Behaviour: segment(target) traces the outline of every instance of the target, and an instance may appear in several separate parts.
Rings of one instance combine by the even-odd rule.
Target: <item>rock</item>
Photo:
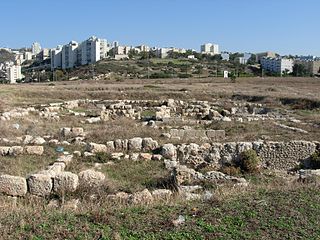
[[[177,152],[176,147],[172,144],[165,144],[162,146],[161,153],[161,154],[165,159],[176,160],[177,156]]]
[[[142,149],[142,140],[143,142],[142,138],[131,138],[133,139],[129,139],[128,146],[128,150],[131,151],[141,151]]]
[[[31,142],[31,144],[40,145],[42,145],[46,143],[46,140],[44,138],[40,137],[38,137],[34,138]]]
[[[62,203],[61,209],[64,210],[70,211],[71,210],[77,210],[80,203],[80,200],[78,199],[73,199],[71,200],[70,200],[66,202],[63,205]]]
[[[171,138],[171,134],[169,133],[163,133],[159,136],[167,139],[170,139]]]
[[[59,208],[59,204],[60,205],[58,200],[54,199],[53,199],[51,200],[50,200],[47,206],[49,208]]]
[[[181,215],[179,215],[178,219],[173,220],[172,223],[175,227],[177,227],[185,223],[185,217]]]
[[[145,205],[149,204],[153,202],[153,197],[149,190],[147,189],[144,190],[140,192],[137,192],[133,194],[132,193],[131,199],[131,203],[134,204],[141,204]]]
[[[75,151],[72,153],[76,156],[81,157],[81,152],[79,151]]]
[[[131,196],[127,193],[123,192],[118,192],[118,193],[106,196],[108,200],[114,202],[112,203],[120,204],[118,203],[122,204],[126,204],[128,203]]]
[[[50,175],[38,174],[33,174],[27,179],[28,187],[30,194],[36,195],[39,196],[45,196],[50,195],[51,192],[53,187],[53,183],[52,179]]]
[[[13,155],[14,156],[23,154],[24,149],[22,148],[24,147],[18,146],[13,146],[11,147],[10,148],[8,154],[11,155]]]
[[[24,143],[25,145],[30,144],[33,139],[33,137],[34,136],[26,135],[23,141],[23,145]]]
[[[178,162],[176,161],[164,160],[165,166],[166,169],[171,170],[178,166]]]
[[[60,172],[62,173],[57,173],[54,178],[54,186],[53,188],[54,192],[61,194],[63,194],[69,192],[73,192],[77,189],[78,185],[79,179],[77,175],[70,172]]]
[[[19,130],[20,126],[17,122],[16,124],[13,124],[12,127],[14,129]]]
[[[224,116],[221,120],[225,122],[231,122],[232,121],[231,118],[225,116],[225,118]]]
[[[87,146],[87,150],[92,153],[103,153],[101,152],[105,153],[109,151],[108,150],[107,146],[103,144],[89,143]]]
[[[1,156],[5,156],[9,154],[10,148],[11,147],[0,147],[0,154]]]
[[[93,170],[89,170],[91,169],[87,170],[86,170],[79,173],[79,183],[81,187],[95,187],[99,186],[103,183],[105,179],[105,175],[103,173]]]
[[[202,196],[200,195],[202,194],[198,194],[186,192],[187,193],[183,193],[183,199],[187,201],[191,201],[200,200]]]
[[[158,154],[154,154],[154,156],[153,154],[151,159],[155,161],[161,161],[162,159],[162,155]]]
[[[167,201],[165,202],[169,201],[172,196],[172,191],[171,191],[167,189],[158,189],[153,191],[152,190],[152,195],[154,199],[154,200],[161,201]]]
[[[140,153],[139,158],[139,159],[144,160],[151,160],[152,158],[152,154],[148,153]]]
[[[21,177],[6,175],[1,175],[0,178],[0,192],[11,196],[24,196],[27,192],[27,182],[25,178]]]
[[[86,157],[96,156],[94,155],[96,154],[88,152],[84,152],[83,156]]]
[[[131,153],[129,159],[133,161],[138,161],[139,159],[140,154],[138,153]]]
[[[97,123],[101,121],[101,118],[99,117],[95,117],[87,119],[86,118],[85,122],[90,124]]]
[[[66,164],[63,162],[56,162],[51,165],[47,167],[49,168],[46,170],[57,172],[55,173],[63,172],[65,170]]]
[[[25,147],[25,151],[27,154],[34,155],[40,155],[40,156],[42,155],[44,151],[44,147],[42,146],[27,146]]]
[[[79,127],[74,127],[71,129],[72,135],[72,136],[76,136],[74,137],[80,136],[84,136],[84,129]]]
[[[143,150],[146,151],[151,151],[157,148],[158,146],[158,142],[154,140],[151,138],[143,138],[142,145]]]

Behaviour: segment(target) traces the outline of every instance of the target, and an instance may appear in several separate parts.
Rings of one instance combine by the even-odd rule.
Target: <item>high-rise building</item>
[[[208,43],[201,45],[201,52],[202,54],[206,54],[213,55],[220,54],[219,49],[219,45],[217,44]]]
[[[31,49],[32,47],[32,54],[35,55],[39,54],[41,51],[41,47],[40,43],[36,42],[33,43]]]
[[[81,65],[91,64],[95,63],[101,59],[100,50],[100,44],[101,40],[98,38],[94,36],[93,36],[88,39],[84,41],[79,45],[78,60]]]
[[[60,45],[55,48],[50,50],[52,51],[50,53],[51,59],[51,70],[53,70],[57,68],[62,68],[62,46]]]
[[[13,65],[6,68],[6,70],[7,80],[12,84],[16,83],[18,79],[19,80],[23,78],[23,77],[21,73],[21,66],[15,65]]]
[[[72,68],[77,65],[78,58],[78,54],[77,50],[78,46],[78,43],[74,41],[71,41],[69,44],[65,45],[62,47],[61,58],[61,65],[62,69],[65,69]]]

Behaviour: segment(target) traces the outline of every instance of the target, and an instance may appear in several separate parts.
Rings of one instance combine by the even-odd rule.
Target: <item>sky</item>
[[[35,41],[39,42],[43,47],[52,48],[60,44],[65,44],[72,40],[80,42],[93,35],[112,41],[118,40],[121,45],[135,45],[145,44],[150,46],[167,47],[171,46],[199,50],[201,44],[209,42],[219,44],[222,51],[243,52],[251,52],[274,51],[280,54],[315,55],[320,56],[320,19],[319,14],[320,0],[162,0],[24,0],[1,0],[1,8],[0,20],[1,24],[0,37],[0,47],[8,47],[12,48],[29,47]]]

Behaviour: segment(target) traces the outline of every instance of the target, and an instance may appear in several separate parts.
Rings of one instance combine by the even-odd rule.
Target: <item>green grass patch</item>
[[[146,188],[153,188],[159,185],[163,178],[168,175],[168,171],[164,167],[163,163],[154,161],[141,161],[123,160],[117,162],[113,165],[109,165],[102,167],[101,172],[105,173],[107,178],[111,180],[115,184],[119,190],[130,192],[133,192],[145,189]]]

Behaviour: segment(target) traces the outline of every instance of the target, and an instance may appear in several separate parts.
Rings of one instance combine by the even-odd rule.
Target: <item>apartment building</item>
[[[71,41],[69,44],[65,45],[62,47],[61,58],[61,68],[64,69],[72,68],[76,66],[78,62],[78,53],[77,51],[78,47],[78,43],[74,41]]]
[[[36,42],[34,42],[31,47],[32,49],[32,54],[35,55],[39,54],[41,51],[41,47],[40,43]]]
[[[294,61],[293,59],[277,58],[263,58],[260,60],[262,69],[268,71],[275,73],[282,74],[286,72],[288,73],[292,73],[293,69]]]
[[[256,61],[259,62],[260,62],[262,58],[274,58],[278,57],[276,55],[276,53],[268,51],[267,52],[257,53],[256,56]]]
[[[57,69],[58,68],[62,68],[62,46],[60,45],[56,47],[57,48],[51,49],[50,55],[51,61],[51,70]]]
[[[16,80],[20,80],[24,77],[23,76],[21,73],[21,66],[15,65],[13,65],[6,68],[6,78],[9,82],[9,83],[14,84],[18,81]]]
[[[202,45],[201,44],[200,50],[202,54],[206,54],[213,55],[220,54],[219,50],[219,46],[220,45],[211,43],[207,43]]]
[[[320,60],[296,60],[295,62],[296,64],[300,64],[304,66],[307,70],[310,73],[314,75],[320,75]],[[312,58],[315,59],[317,58]]]
[[[63,46],[59,46],[55,49],[51,49],[51,69],[61,68],[64,69],[72,68],[78,65],[82,65],[91,64],[95,63],[102,59],[107,57],[108,52],[110,49],[108,45],[107,40],[98,38],[93,36],[88,39],[84,41],[79,44],[73,40],[68,44]]]

